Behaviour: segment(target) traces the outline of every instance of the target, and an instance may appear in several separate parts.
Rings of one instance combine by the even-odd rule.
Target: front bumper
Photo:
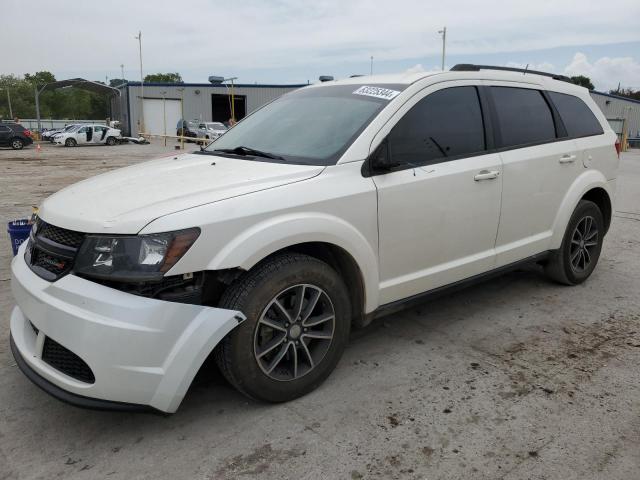
[[[24,261],[24,244],[12,262],[12,289],[17,305],[12,312],[10,326],[13,352],[20,367],[34,382],[57,397],[74,404],[96,408],[119,408],[125,404],[136,409],[146,406],[168,413],[176,411],[199,368],[216,345],[245,318],[240,312],[196,305],[182,304],[140,297],[103,286],[70,274],[53,283],[44,280],[32,272]],[[89,366],[95,377],[95,383],[86,383],[73,378],[43,360],[43,346],[47,337],[77,355]]]

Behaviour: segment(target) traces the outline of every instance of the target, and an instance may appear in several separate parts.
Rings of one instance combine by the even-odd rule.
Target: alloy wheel
[[[586,216],[578,222],[571,237],[570,254],[570,260],[571,268],[577,273],[581,273],[588,269],[591,265],[594,252],[598,247],[599,235],[597,224],[594,218],[590,216]]]
[[[311,284],[299,284],[288,288],[279,293],[270,301],[257,322],[254,338],[254,357],[263,373],[272,379],[282,381],[296,380],[312,371],[323,359],[330,347],[335,332],[335,312],[332,302],[324,290]]]

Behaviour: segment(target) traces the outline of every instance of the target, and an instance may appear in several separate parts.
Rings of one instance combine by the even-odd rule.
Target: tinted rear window
[[[597,119],[589,107],[580,98],[570,95],[553,92],[548,93],[561,118],[567,131],[569,137],[580,137],[603,134],[603,130]]]
[[[555,127],[551,111],[541,92],[537,90],[508,87],[491,87],[498,118],[498,125],[500,129],[502,140],[502,147],[508,147],[547,142],[555,139]]]

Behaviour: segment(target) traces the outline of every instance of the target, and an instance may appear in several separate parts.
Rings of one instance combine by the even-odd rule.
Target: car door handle
[[[575,162],[576,158],[577,158],[576,155],[564,155],[559,159],[559,163],[564,164],[572,163]]]
[[[500,174],[500,171],[495,171],[483,170],[474,176],[474,180],[477,181],[496,179]]]

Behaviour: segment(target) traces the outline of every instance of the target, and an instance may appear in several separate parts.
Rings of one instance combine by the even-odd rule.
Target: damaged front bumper
[[[19,366],[34,383],[60,399],[77,405],[94,408],[133,409],[149,408],[171,413],[176,411],[201,365],[218,343],[246,317],[240,312],[203,306],[170,302],[128,294],[69,274],[52,283],[42,279],[31,271],[24,259],[25,243],[12,263],[12,291],[17,304],[12,313],[10,322],[12,350]]]

